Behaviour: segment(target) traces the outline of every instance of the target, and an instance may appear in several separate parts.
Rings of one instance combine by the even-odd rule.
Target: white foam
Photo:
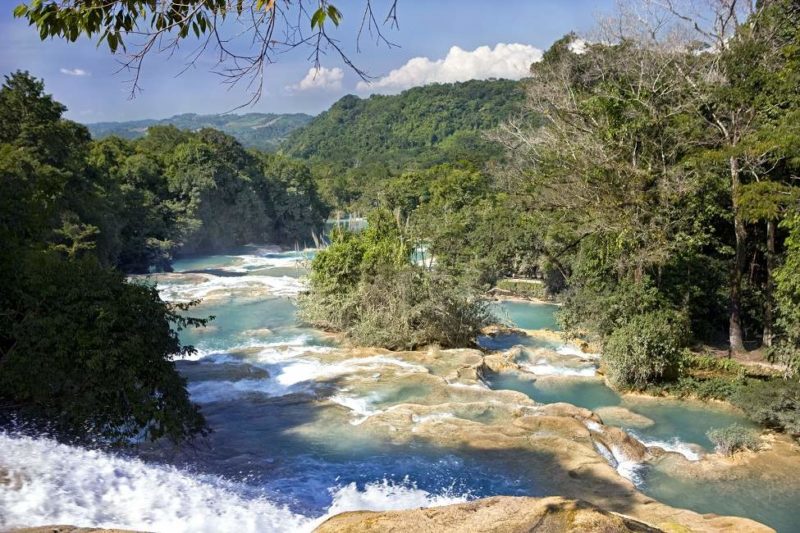
[[[593,440],[594,447],[604,458],[612,467],[617,468],[617,462],[610,450],[602,443],[597,441]]]
[[[73,524],[85,527],[119,528],[163,532],[272,531],[306,531],[312,529],[312,521],[264,498],[243,498],[243,487],[212,476],[193,476],[170,467],[148,465],[138,460],[122,458],[105,453],[59,444],[50,439],[11,436],[0,432],[0,465],[21,480],[19,486],[0,484],[0,529],[51,524]]]
[[[324,515],[314,518],[295,513],[269,500],[266,495],[250,496],[253,487],[227,481],[215,476],[189,474],[173,467],[150,465],[138,460],[61,444],[46,438],[33,438],[0,433],[0,465],[10,473],[12,483],[0,483],[0,529],[51,524],[74,524],[83,527],[117,528],[170,533],[235,531],[239,533],[262,532],[308,532],[331,516],[345,511],[366,510],[398,510],[445,505],[467,501],[469,494],[453,494],[447,490],[440,494],[432,494],[419,488],[407,478],[400,484],[385,480],[366,484],[362,491],[353,483],[330,489],[332,504]]]
[[[330,397],[330,401],[349,409],[355,417],[355,418],[349,422],[353,425],[359,425],[372,416],[385,411],[374,408],[374,403],[380,399],[377,394],[373,393],[365,397],[360,397],[350,396],[339,393]]]
[[[258,350],[258,352],[246,354],[247,362],[266,363],[276,363],[288,360],[307,353],[325,353],[331,351],[332,347],[308,344],[314,340],[312,336],[307,334],[302,334],[290,339],[272,342],[265,342],[261,339],[253,338],[246,342],[223,348],[197,348],[194,354],[176,357],[175,360],[197,361],[201,360],[205,362],[216,363],[241,362],[241,360],[227,354],[239,352]]]
[[[309,347],[299,347],[280,351],[262,351],[254,357],[257,362],[259,358],[279,365],[278,369],[270,369],[275,373],[272,378],[254,379],[245,379],[233,381],[214,381],[192,382],[188,383],[188,389],[193,400],[202,403],[207,403],[232,400],[238,397],[256,394],[268,396],[281,396],[286,394],[311,391],[315,381],[334,378],[357,372],[373,372],[377,369],[384,369],[387,365],[396,367],[407,372],[428,372],[425,367],[385,356],[375,356],[347,359],[339,362],[325,363],[315,359],[298,359],[298,355],[310,352]],[[315,347],[320,351],[330,350],[326,347]]]
[[[161,297],[166,301],[185,302],[206,298],[213,293],[227,293],[260,290],[276,296],[295,296],[304,290],[305,286],[302,280],[286,276],[271,276],[253,275],[228,277],[224,276],[216,276],[206,273],[192,274],[201,277],[205,280],[198,283],[174,283],[162,278],[157,285]]]
[[[218,380],[197,382],[190,382],[187,387],[192,400],[199,403],[209,403],[234,400],[243,396],[253,395],[274,396],[282,396],[290,393],[310,391],[310,388],[284,384],[273,379],[267,378],[265,379],[245,379],[233,381],[222,381]]]
[[[568,356],[578,357],[582,359],[589,360],[596,360],[600,358],[600,354],[585,352],[580,348],[576,346],[569,344],[565,344],[558,347],[556,351],[559,355]]]
[[[643,482],[641,475],[645,464],[629,460],[623,460],[618,462],[616,468],[617,472],[624,478],[632,482],[635,486],[640,487]]]
[[[584,425],[590,430],[599,433],[603,433],[604,429],[603,425],[592,420],[584,420]]]
[[[701,459],[703,455],[700,446],[694,445],[681,441],[679,438],[675,437],[668,441],[652,439],[642,438],[629,431],[629,433],[647,447],[659,447],[666,451],[680,454],[690,461],[697,461]]]
[[[246,273],[255,270],[270,268],[290,268],[300,266],[307,258],[295,254],[289,255],[284,255],[274,254],[269,257],[254,255],[247,255],[229,256],[237,261],[235,264],[221,267],[221,270],[240,273]]]
[[[461,388],[481,390],[488,390],[491,388],[481,381],[477,381],[476,383],[472,384],[463,383],[459,382],[448,382],[448,385],[452,387]]]
[[[454,413],[443,412],[445,413],[434,413],[426,415],[412,415],[412,421],[417,424],[422,424],[430,422],[437,422],[449,419],[455,418]]]
[[[613,445],[609,448],[603,443],[593,440],[594,447],[601,456],[624,478],[632,482],[635,486],[640,487],[643,483],[641,472],[644,467],[643,463],[629,459],[619,447]]]
[[[542,376],[564,376],[591,377],[596,375],[596,368],[592,366],[574,367],[554,365],[543,359],[535,363],[520,363],[521,368],[531,373]]]
[[[349,484],[334,491],[332,504],[328,511],[326,517],[343,512],[357,510],[399,510],[448,505],[468,501],[470,495],[462,494],[458,495],[446,491],[442,494],[435,495],[418,488],[406,478],[401,484],[385,481],[367,484],[363,491],[358,489],[354,483]]]
[[[305,381],[328,379],[355,372],[373,372],[389,366],[393,366],[408,372],[428,372],[425,367],[386,356],[371,356],[360,358],[354,358],[332,363],[325,363],[315,360],[299,360],[284,367],[281,373],[277,376],[277,380],[284,385],[288,386]]]

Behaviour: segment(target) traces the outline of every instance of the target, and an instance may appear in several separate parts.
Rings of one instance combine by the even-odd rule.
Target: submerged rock
[[[607,423],[617,424],[637,428],[644,428],[652,426],[656,423],[649,418],[634,412],[626,408],[617,406],[599,407],[595,412],[600,418]]]
[[[633,526],[611,513],[623,513],[667,531],[771,531],[752,520],[704,515],[662,504],[641,493],[632,481],[621,476],[617,469],[621,462],[635,463],[651,458],[646,447],[621,429],[603,425],[601,418],[590,410],[564,403],[538,404],[522,392],[489,389],[482,381],[484,373],[498,369],[515,370],[515,351],[485,355],[474,349],[403,352],[360,348],[327,351],[313,354],[314,363],[303,363],[316,374],[316,396],[303,396],[315,405],[315,415],[285,431],[291,438],[311,442],[326,442],[349,449],[355,446],[410,446],[418,450],[452,451],[465,460],[498,464],[545,494],[557,494],[569,500],[554,499],[567,507],[550,511],[528,502],[530,509],[521,504],[527,499],[503,498],[485,508],[477,502],[443,514],[440,508],[400,513],[350,513],[325,524],[321,531],[392,530],[529,531],[539,518],[548,527],[538,531],[565,531],[578,526],[594,531],[626,531]],[[598,526],[592,529],[590,521],[569,523],[570,508],[579,516],[596,517]],[[586,511],[572,500],[584,500],[607,511]],[[501,517],[517,516],[531,521],[511,522]]]

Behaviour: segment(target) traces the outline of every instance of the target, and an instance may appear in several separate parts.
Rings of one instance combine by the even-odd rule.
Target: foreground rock
[[[542,498],[512,497],[492,497],[471,502],[440,507],[402,511],[374,512],[363,511],[342,513],[329,519],[316,529],[317,533],[376,532],[398,531],[437,532],[442,531],[480,533],[485,532],[507,533],[540,532],[628,532],[655,533],[664,531],[628,517],[604,511],[585,502],[556,497]]]
[[[490,372],[515,372],[517,350],[487,356],[476,350],[431,350],[411,352],[392,352],[381,350],[353,349],[332,351],[315,355],[322,363],[343,370],[334,380],[327,374],[321,382],[332,385],[331,395],[320,394],[315,400],[321,406],[315,417],[288,430],[294,438],[315,442],[331,441],[332,432],[341,431],[343,442],[380,443],[388,449],[413,447],[418,450],[451,450],[467,460],[492,461],[518,476],[521,483],[540,488],[541,494],[562,496],[567,501],[586,501],[612,516],[624,515],[666,531],[732,532],[766,532],[774,530],[749,519],[698,513],[665,505],[642,493],[616,470],[619,464],[651,460],[653,453],[623,430],[607,425],[592,411],[564,403],[541,405],[518,391],[488,389],[480,379]],[[482,504],[474,502],[451,515],[440,515],[442,510],[408,511],[409,523],[384,522],[396,513],[349,513],[351,522],[336,522],[331,530],[434,531],[444,530],[517,531],[500,520],[496,529],[477,529],[472,522],[461,524],[459,516],[479,513],[488,528],[498,515],[519,514],[516,510],[493,511],[495,502],[485,511]],[[564,531],[551,516],[541,523],[556,525],[538,531]],[[601,525],[591,531],[627,531]],[[596,516],[607,516],[595,509]]]

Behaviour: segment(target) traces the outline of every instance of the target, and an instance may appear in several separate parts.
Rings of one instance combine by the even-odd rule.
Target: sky
[[[245,86],[229,87],[215,71],[215,54],[209,51],[190,67],[186,68],[193,46],[188,42],[172,55],[150,54],[145,58],[140,83],[142,90],[132,99],[130,95],[129,73],[118,71],[125,54],[114,55],[104,46],[97,48],[95,40],[84,37],[73,43],[57,39],[40,40],[36,30],[11,14],[18,1],[0,2],[0,72],[5,74],[22,69],[45,81],[46,91],[68,107],[67,117],[83,123],[168,117],[179,113],[264,112],[288,113],[292,112],[319,113],[348,93],[364,97],[374,93],[393,94],[413,86],[471,79],[524,77],[529,65],[558,38],[571,31],[581,33],[591,30],[598,15],[611,10],[613,0],[398,0],[398,29],[384,27],[384,34],[397,46],[389,47],[366,37],[356,40],[365,0],[340,0],[333,2],[343,14],[343,21],[332,32],[355,64],[371,77],[365,82],[333,52],[322,57],[320,70],[315,71],[307,49],[297,49],[280,55],[277,62],[266,67],[263,95],[256,104],[236,109],[249,100],[250,94]],[[378,14],[387,10],[390,0],[372,0]]]

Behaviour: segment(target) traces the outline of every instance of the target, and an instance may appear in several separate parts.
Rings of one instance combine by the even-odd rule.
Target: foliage
[[[735,452],[747,449],[748,450],[756,451],[760,446],[759,434],[756,430],[736,424],[724,428],[712,428],[707,432],[707,436],[715,446],[717,452],[731,457]]]
[[[623,325],[612,331],[604,345],[603,362],[608,378],[614,385],[623,388],[643,389],[650,383],[673,379],[677,377],[682,357],[685,325],[681,319],[672,312],[658,311],[633,316]]]
[[[190,352],[192,348],[179,345],[176,329],[206,323],[181,317],[176,309],[162,303],[155,288],[127,283],[119,272],[101,267],[93,257],[66,262],[54,253],[33,251],[17,255],[13,266],[19,273],[4,272],[3,309],[8,315],[1,337],[4,348],[0,360],[0,389],[3,397],[22,407],[22,412],[49,419],[61,433],[80,439],[98,435],[114,443],[167,437],[174,441],[181,441],[204,432],[205,422],[197,407],[190,402],[183,378],[179,376],[171,359],[173,355]]]
[[[733,391],[729,399],[733,404],[740,408],[754,421],[766,427],[782,430],[794,435],[800,435],[800,383],[778,379],[763,380],[757,379],[748,379]]]
[[[199,44],[190,55],[189,66],[196,65],[205,53],[214,49],[217,70],[230,84],[249,78],[249,88],[254,90],[249,103],[259,100],[263,89],[264,69],[276,60],[276,55],[307,45],[315,67],[319,68],[321,55],[331,51],[365,80],[366,73],[357,68],[345,52],[339,40],[333,37],[329,30],[339,26],[344,14],[330,1],[288,0],[190,0],[163,2],[155,0],[78,0],[50,1],[35,0],[17,5],[13,12],[14,17],[27,19],[30,26],[34,26],[41,39],[58,38],[73,42],[83,35],[91,38],[97,35],[97,46],[106,48],[113,54],[124,52],[123,67],[132,72],[131,95],[140,91],[139,81],[144,58],[153,53],[174,53],[187,38]],[[358,42],[363,29],[389,45],[377,20],[372,0],[364,0],[362,12],[353,19],[361,21]],[[397,26],[397,0],[390,2],[383,23]],[[243,28],[254,36],[249,46],[232,45]]]
[[[199,115],[191,113],[178,115],[159,120],[147,119],[123,122],[106,122],[86,124],[93,138],[98,139],[114,136],[130,140],[138,139],[144,136],[150,127],[162,125],[171,125],[182,130],[195,131],[206,128],[216,129],[233,137],[246,148],[253,148],[266,151],[275,151],[291,132],[306,125],[314,117],[301,113],[287,114],[259,113],[208,115]]]
[[[299,299],[300,317],[315,326],[345,333],[358,344],[396,349],[411,349],[430,344],[437,344],[443,347],[461,347],[471,345],[480,331],[492,319],[487,304],[470,286],[441,269],[426,269],[411,262],[413,247],[404,230],[387,210],[377,210],[370,214],[368,229],[358,234],[338,230],[333,234],[331,244],[314,257],[310,279],[310,291]]]
[[[233,246],[254,242],[271,242],[281,244],[308,243],[321,227],[328,210],[318,196],[308,168],[303,164],[280,157],[248,152],[236,140],[216,130],[203,129],[195,133],[181,131],[171,126],[153,126],[145,137],[133,142],[111,137],[92,144],[89,161],[99,174],[109,177],[110,196],[116,207],[116,227],[102,229],[116,237],[116,254],[111,254],[107,261],[127,271],[146,272],[151,268],[168,269],[172,254],[220,251]]]
[[[522,95],[518,82],[506,80],[475,80],[461,83],[431,85],[409,89],[398,95],[373,95],[364,100],[352,95],[344,96],[328,110],[314,118],[308,125],[293,132],[281,148],[286,154],[310,161],[326,201],[337,208],[344,209],[363,196],[363,208],[372,208],[385,188],[385,180],[408,171],[426,169],[441,164],[464,163],[476,169],[502,156],[499,147],[485,138],[484,133],[512,115],[520,103]]]
[[[788,375],[796,375],[800,369],[800,213],[786,218],[781,225],[789,232],[784,244],[786,250],[783,262],[775,272],[776,298],[778,315],[777,324],[778,330],[777,341],[770,355],[772,359],[786,366]]]
[[[507,291],[516,296],[538,300],[546,299],[548,296],[545,284],[537,280],[524,280],[502,279],[497,282],[496,287],[501,290]]]
[[[0,90],[0,236],[5,251],[0,256],[0,400],[5,408],[35,418],[47,418],[62,434],[81,439],[100,437],[117,445],[135,439],[169,438],[178,442],[205,432],[205,421],[190,400],[184,382],[177,372],[171,357],[192,350],[179,344],[177,330],[206,322],[181,316],[188,306],[173,307],[161,301],[155,288],[129,284],[122,273],[107,266],[116,251],[115,234],[120,229],[119,194],[132,194],[132,190],[118,189],[113,178],[97,171],[89,163],[89,136],[85,128],[60,118],[65,108],[44,93],[43,84],[23,72],[10,75]],[[154,176],[145,174],[137,176],[148,180]]]

